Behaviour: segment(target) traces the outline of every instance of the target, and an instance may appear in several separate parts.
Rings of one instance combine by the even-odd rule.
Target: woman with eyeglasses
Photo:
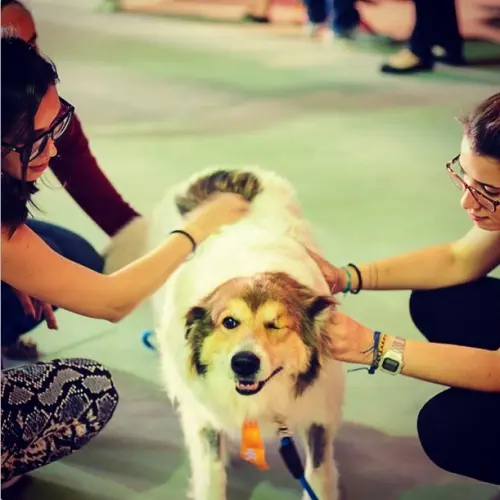
[[[58,126],[54,126],[52,137],[56,144],[57,154],[51,161],[49,167],[66,191],[75,201],[108,236],[112,236],[139,214],[126,203],[100,168],[90,149],[89,144],[79,120],[68,103],[62,100]],[[33,299],[24,293],[2,285],[2,309],[12,311],[8,317],[2,315],[1,325],[2,331],[2,354],[12,359],[36,359],[39,355],[36,344],[31,340],[21,335],[28,332],[45,319],[49,328],[54,329],[58,326],[51,305]],[[41,221],[30,221],[29,225],[36,232],[71,259],[95,271],[101,272],[103,268],[103,259],[95,249],[85,240],[71,231]],[[13,30],[17,36],[37,49],[37,34],[35,24],[30,11],[18,0],[1,0],[2,27]],[[36,146],[31,154],[37,155]]]
[[[463,135],[460,152],[443,170],[462,193],[461,205],[471,219],[474,227],[464,236],[456,241],[361,265],[349,264],[341,270],[311,252],[334,293],[349,292],[356,294],[361,290],[412,290],[410,301],[410,314],[416,326],[429,342],[407,340],[397,335],[372,330],[341,313],[334,313],[330,330],[333,357],[346,362],[366,365],[372,374],[381,371],[392,374],[400,374],[450,387],[428,401],[420,411],[417,423],[418,433],[423,449],[433,462],[447,471],[495,484],[500,484],[500,372],[500,280],[487,275],[500,265],[500,92],[478,105],[463,121]]]
[[[37,189],[37,182],[57,152],[54,137],[63,133],[73,112],[72,106],[59,97],[56,87],[58,77],[54,66],[32,47],[18,38],[2,37],[2,93],[1,97],[2,113],[1,217],[2,225],[2,286],[15,288],[42,302],[63,308],[85,316],[115,321],[119,321],[161,286],[199,243],[222,226],[237,221],[245,215],[249,206],[243,198],[231,193],[218,193],[196,210],[185,221],[183,226],[154,251],[123,269],[110,275],[104,275],[72,259],[72,242],[59,237],[58,231],[44,232],[43,228],[37,233],[33,220],[28,218],[29,206]],[[3,309],[2,316],[11,314],[10,309]]]
[[[201,206],[155,250],[139,260],[110,275],[104,275],[74,259],[72,241],[55,231],[36,226],[28,216],[28,208],[37,189],[36,183],[57,152],[55,138],[63,134],[73,113],[72,106],[59,97],[56,87],[58,78],[55,67],[22,39],[2,36],[1,45],[2,105],[1,122],[2,145],[1,184],[1,257],[2,295],[10,286],[42,302],[67,309],[81,315],[113,321],[120,320],[162,285],[199,243],[223,225],[233,223],[245,215],[249,205],[240,196],[228,193],[219,194]],[[1,371],[2,488],[9,486],[22,475],[65,456],[82,447],[103,428],[112,416],[119,399],[109,372],[95,361],[70,358]],[[2,318],[14,313],[2,304]]]

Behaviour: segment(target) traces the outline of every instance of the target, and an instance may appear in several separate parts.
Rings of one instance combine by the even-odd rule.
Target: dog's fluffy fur
[[[193,256],[184,263],[153,298],[156,336],[168,395],[178,406],[192,469],[192,493],[196,500],[221,500],[226,498],[226,472],[225,439],[239,440],[243,423],[248,419],[257,421],[263,438],[276,440],[271,446],[277,446],[277,419],[283,419],[292,430],[302,437],[307,450],[306,473],[320,500],[338,500],[338,477],[333,450],[334,439],[341,417],[344,383],[342,366],[327,355],[328,341],[323,329],[330,312],[336,305],[318,268],[303,247],[318,251],[308,226],[302,217],[293,189],[286,181],[272,173],[254,168],[237,170],[211,170],[202,172],[167,194],[156,210],[149,229],[149,247],[153,248],[164,241],[170,231],[181,225],[183,215],[189,212],[216,190],[241,193],[252,204],[249,215],[237,223],[223,228],[204,242]]]

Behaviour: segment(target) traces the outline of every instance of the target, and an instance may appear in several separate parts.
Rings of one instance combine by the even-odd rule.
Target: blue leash
[[[279,451],[286,466],[293,477],[298,481],[309,496],[311,500],[319,500],[319,499],[306,479],[305,476],[304,468],[294,442],[290,435],[286,435],[280,439],[280,446]]]
[[[294,442],[290,435],[283,435],[280,440],[280,446],[279,451],[286,466],[293,477],[298,481],[309,496],[311,500],[319,500],[305,477],[304,468]],[[154,345],[150,340],[153,334],[153,330],[147,330],[141,335],[142,343],[149,349],[153,351],[158,351]],[[287,432],[286,427],[279,430],[286,434]]]

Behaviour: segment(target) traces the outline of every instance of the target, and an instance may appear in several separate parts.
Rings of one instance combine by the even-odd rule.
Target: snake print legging
[[[118,394],[111,378],[111,374],[100,363],[84,359],[58,359],[46,363],[42,362],[3,371],[1,375],[1,427],[2,439],[1,444],[2,458],[1,471],[2,483],[51,463],[71,454],[84,446],[101,431],[113,415],[118,403]]]

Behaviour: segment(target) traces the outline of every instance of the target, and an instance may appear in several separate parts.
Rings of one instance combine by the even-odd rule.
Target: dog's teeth
[[[238,386],[242,389],[250,390],[254,390],[258,388],[258,382],[249,383],[243,382],[238,382]]]

